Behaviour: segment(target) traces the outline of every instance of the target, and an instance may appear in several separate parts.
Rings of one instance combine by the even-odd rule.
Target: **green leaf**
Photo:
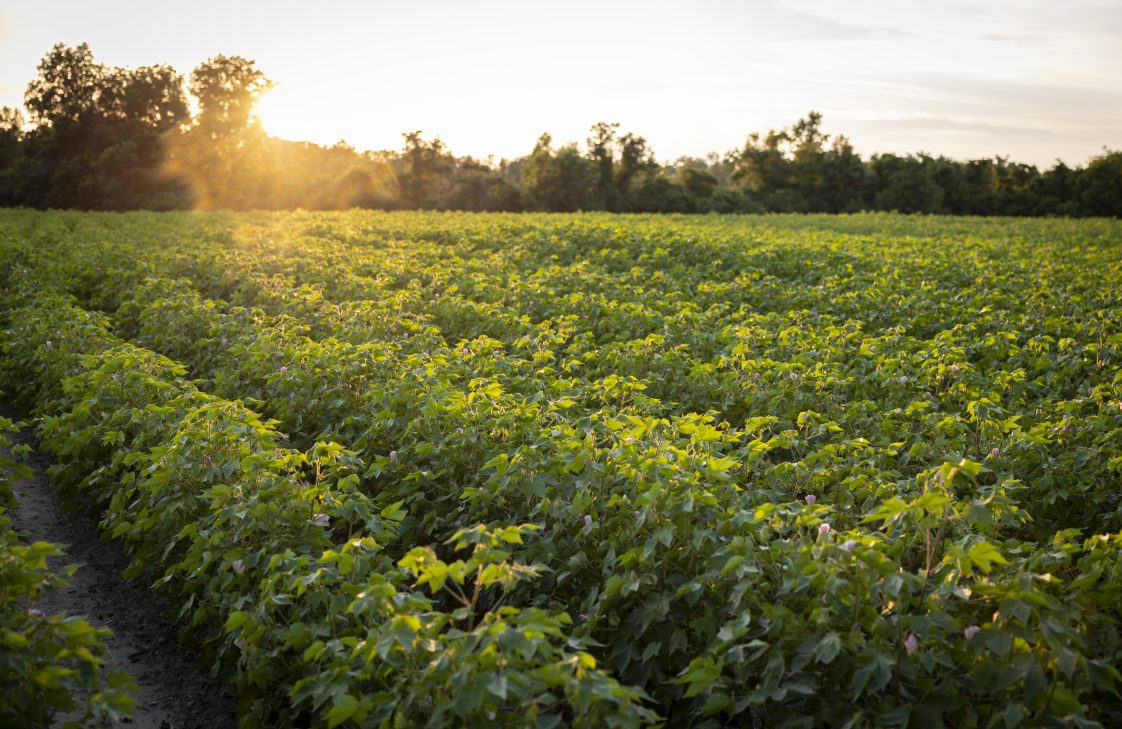
[[[841,648],[841,643],[839,635],[832,631],[819,641],[815,648],[814,652],[815,660],[821,663],[828,664],[832,662],[839,652]]]
[[[973,564],[980,568],[983,573],[988,573],[994,563],[999,564],[1008,564],[1008,562],[1002,555],[994,545],[983,541],[975,544],[968,550],[967,554]]]
[[[327,714],[328,729],[333,729],[345,721],[351,718],[359,708],[359,702],[355,697],[349,694],[344,694],[336,698],[331,710]]]

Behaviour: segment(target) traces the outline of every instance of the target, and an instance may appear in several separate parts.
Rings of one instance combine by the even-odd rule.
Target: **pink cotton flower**
[[[979,626],[975,625],[971,625],[964,629],[964,635],[967,640],[972,639],[981,630]]]
[[[232,568],[238,575],[244,574],[245,570],[245,566],[243,560],[237,559],[231,563]]]
[[[813,505],[816,501],[816,496],[813,494],[809,494],[805,496],[805,502],[809,505]]]
[[[1000,456],[1000,452],[999,448],[995,447],[991,450],[989,456],[992,460]]]
[[[913,634],[909,634],[904,641],[904,646],[908,654],[915,654],[918,650],[918,638]]]
[[[818,531],[820,535],[828,535],[831,531],[831,526],[827,523],[823,523],[818,527]]]
[[[950,367],[950,371],[953,373],[957,373],[960,369],[959,365],[953,363]]]
[[[397,461],[398,457],[397,451],[395,450],[391,450],[388,455],[390,461]]]
[[[848,551],[852,551],[857,546],[857,542],[852,539],[848,539],[843,543],[842,548]]]
[[[458,427],[456,430],[457,435],[458,434],[462,434],[464,433],[464,429],[462,427]]]
[[[320,524],[328,524],[330,519],[329,515],[322,513],[318,513],[313,516],[313,521]]]
[[[590,514],[585,514],[583,518],[585,524],[590,526],[593,522],[593,518]]]
[[[897,381],[901,384],[907,384],[909,380],[910,379],[906,376],[900,376]]]
[[[29,616],[39,618],[44,616],[44,612],[39,609],[35,608],[31,608],[27,611]]]

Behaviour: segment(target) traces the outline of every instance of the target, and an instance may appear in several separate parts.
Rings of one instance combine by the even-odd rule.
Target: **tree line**
[[[256,102],[273,84],[251,59],[220,55],[201,63],[186,79],[168,64],[125,69],[98,63],[87,43],[72,47],[59,43],[43,57],[23,99],[25,111],[0,107],[0,206],[110,210],[147,209],[342,209],[350,207],[487,211],[579,211],[716,213],[887,211],[984,215],[1122,216],[1122,152],[1106,150],[1081,168],[1058,163],[1046,170],[1000,157],[962,161],[924,154],[879,154],[862,159],[846,137],[824,134],[821,114],[812,112],[786,129],[750,134],[741,148],[700,158],[683,157],[670,164],[658,162],[647,140],[612,123],[593,124],[585,143],[556,144],[546,132],[527,156],[496,162],[453,155],[438,138],[426,139],[420,131],[405,133],[401,151],[360,152],[343,143],[329,147],[268,137],[253,114]],[[192,114],[187,94],[195,98],[197,110]]]

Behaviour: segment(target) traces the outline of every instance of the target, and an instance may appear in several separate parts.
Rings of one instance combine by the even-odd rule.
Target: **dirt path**
[[[129,562],[119,543],[101,540],[91,519],[83,513],[64,510],[55,498],[54,491],[45,473],[50,459],[35,450],[28,459],[34,476],[16,485],[19,507],[9,512],[14,526],[27,533],[31,540],[61,543],[68,554],[52,560],[53,569],[69,563],[81,564],[68,587],[45,597],[40,605],[44,612],[86,616],[93,625],[111,628],[114,636],[107,640],[106,669],[130,673],[139,687],[138,703],[127,726],[148,729],[224,729],[236,727],[233,698],[222,695],[213,682],[176,641],[177,630],[166,602],[140,584],[122,576]],[[15,440],[36,447],[33,433],[26,428]],[[19,419],[6,410],[2,415]]]

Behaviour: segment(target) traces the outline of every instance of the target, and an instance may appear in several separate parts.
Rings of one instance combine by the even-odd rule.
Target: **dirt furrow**
[[[138,703],[127,726],[143,729],[220,729],[236,727],[233,697],[224,694],[176,640],[177,630],[168,604],[142,584],[122,576],[129,560],[119,544],[101,539],[89,515],[62,507],[45,472],[51,461],[43,454],[34,450],[28,459],[34,475],[16,485],[19,507],[10,512],[14,527],[26,534],[30,541],[48,541],[62,544],[67,556],[51,560],[54,570],[71,563],[80,565],[68,587],[45,596],[39,607],[45,612],[85,616],[93,625],[111,628],[113,635],[107,642],[106,671],[124,671],[133,676],[139,688]],[[17,441],[36,447],[33,432],[24,428]]]

